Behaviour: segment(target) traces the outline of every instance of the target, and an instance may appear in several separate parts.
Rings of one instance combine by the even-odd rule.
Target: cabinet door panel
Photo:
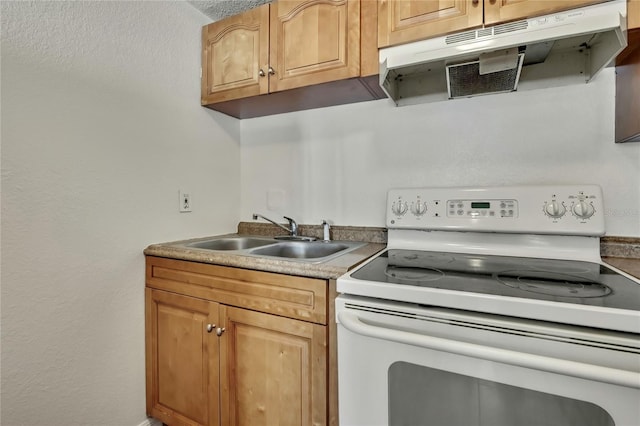
[[[270,78],[270,91],[273,92],[359,76],[360,46],[360,2],[353,0],[285,0],[276,2],[271,5],[270,32],[270,63],[275,72]]]
[[[508,21],[543,15],[601,2],[607,0],[485,0],[485,24],[488,25]]]
[[[203,65],[202,90],[203,104],[268,93],[268,78],[259,75],[260,68],[266,73],[268,65],[269,11],[269,5],[264,5],[242,14],[225,19],[209,25],[203,29]]]
[[[378,0],[378,44],[380,48],[424,39],[482,25],[483,13],[481,1],[464,0]]]
[[[297,426],[326,424],[327,397],[326,378],[327,365],[326,346],[326,327],[309,323],[221,305],[221,313],[226,331],[221,338],[221,423],[230,426],[266,426],[276,424],[282,426]]]
[[[147,339],[147,405],[149,414],[169,424],[178,423],[190,425],[203,425],[218,424],[218,355],[216,334],[207,332],[207,324],[214,323],[217,318],[217,304],[202,300],[161,291],[146,289]]]

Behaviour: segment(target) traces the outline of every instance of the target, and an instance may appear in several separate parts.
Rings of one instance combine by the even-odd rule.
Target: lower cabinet
[[[328,385],[329,357],[327,315],[328,281],[166,259],[147,257],[146,317],[146,347],[147,413],[168,425],[296,425],[328,425]]]

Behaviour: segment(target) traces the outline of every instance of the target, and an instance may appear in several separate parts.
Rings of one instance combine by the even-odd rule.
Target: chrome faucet
[[[322,220],[322,222],[321,224],[323,228],[323,241],[328,242],[330,241],[330,225],[327,220]]]
[[[256,220],[259,218],[261,218],[283,229],[288,232],[290,236],[294,237],[298,237],[298,226],[296,222],[292,218],[284,216],[283,217],[288,220],[289,224],[289,228],[270,219],[262,215],[254,213],[253,215],[253,219]]]

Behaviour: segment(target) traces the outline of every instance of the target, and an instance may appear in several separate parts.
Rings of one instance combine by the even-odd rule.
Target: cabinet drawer
[[[146,261],[146,283],[147,287],[168,291],[253,310],[327,325],[327,299],[328,285],[326,280],[300,277],[185,261],[147,256]]]

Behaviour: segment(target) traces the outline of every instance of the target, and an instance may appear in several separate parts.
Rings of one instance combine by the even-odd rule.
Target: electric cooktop
[[[390,249],[381,254],[350,276],[355,279],[407,286],[411,286],[532,299],[640,311],[640,295],[638,283],[601,264],[591,262],[489,255],[465,254],[416,250]]]

